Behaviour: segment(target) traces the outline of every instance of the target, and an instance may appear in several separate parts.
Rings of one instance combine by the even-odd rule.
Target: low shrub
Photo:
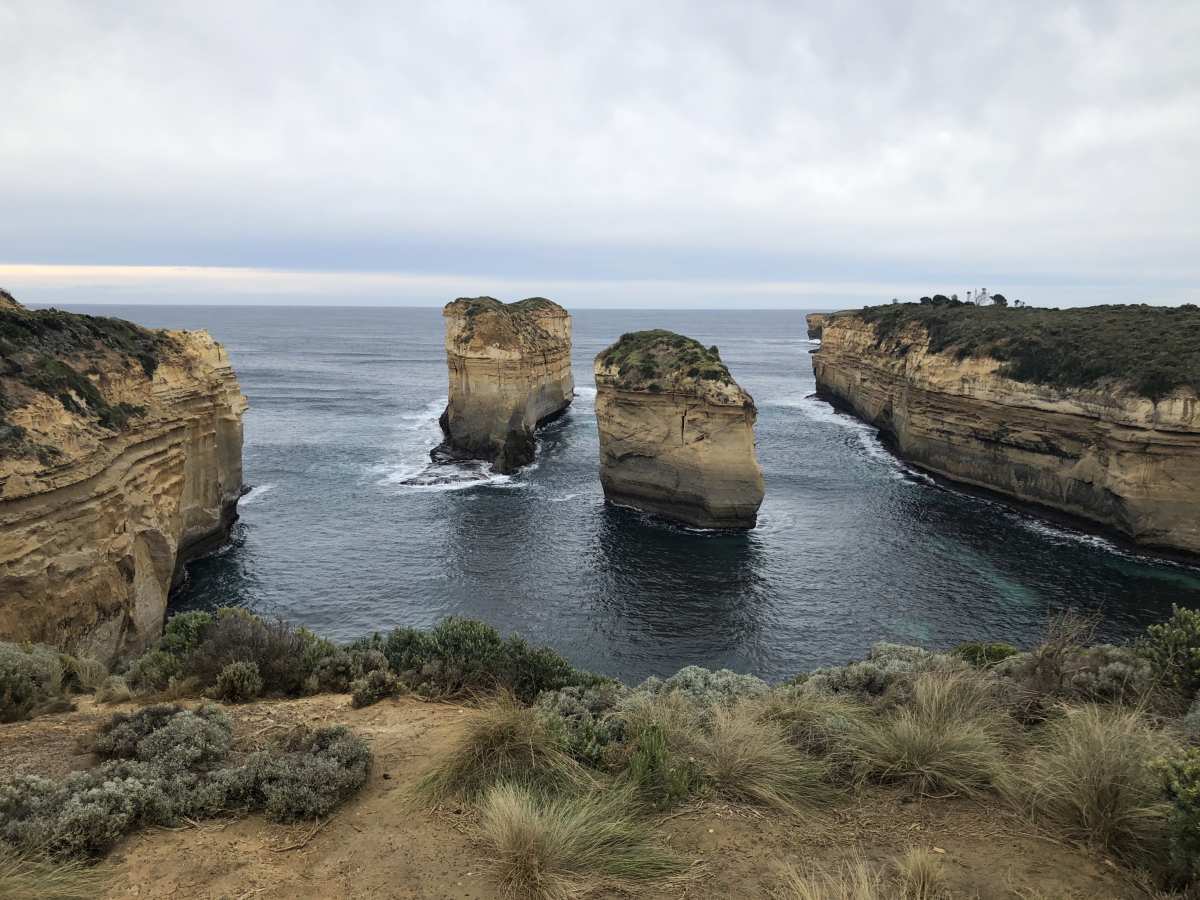
[[[1198,693],[1192,703],[1188,711],[1183,717],[1181,721],[1181,727],[1186,738],[1193,743],[1200,744],[1200,693]]]
[[[92,770],[76,772],[59,781],[33,776],[17,776],[0,785],[0,841],[24,852],[44,852],[61,859],[102,853],[124,834],[143,824],[173,825],[183,819],[208,817],[223,811],[260,808],[278,822],[323,815],[365,783],[371,758],[365,743],[340,727],[315,730],[301,729],[276,747],[249,755],[238,765],[227,765],[231,742],[230,721],[218,707],[208,706],[192,711],[161,704],[127,716],[118,714],[94,737],[95,750],[108,760]]]
[[[254,797],[260,799],[265,813],[275,821],[285,822],[325,816],[346,798],[357,792],[367,780],[371,763],[371,753],[366,743],[342,726],[315,729],[299,728],[283,742],[279,753],[258,754],[247,766],[254,776]]]
[[[120,676],[110,675],[97,687],[94,697],[97,703],[108,704],[127,702],[132,699],[132,694],[124,678]]]
[[[255,699],[262,694],[264,683],[256,663],[239,661],[230,663],[223,668],[217,677],[216,683],[213,689],[213,696],[228,703],[244,703]]]
[[[1185,703],[1200,692],[1200,611],[1173,606],[1173,615],[1167,622],[1150,626],[1145,637],[1137,645],[1138,652],[1147,659],[1158,682],[1176,694]]]
[[[905,784],[918,794],[953,792],[972,796],[990,787],[1004,770],[1004,758],[1002,740],[1009,720],[995,707],[994,684],[984,676],[968,672],[928,672],[916,678],[911,701],[883,718],[862,723],[852,737],[850,751],[858,777]]]
[[[1161,854],[1167,808],[1162,801],[1162,784],[1152,762],[1169,751],[1168,739],[1135,710],[1091,705],[1064,709],[1046,723],[1035,749],[1005,782],[1005,792],[1035,819],[1053,825],[1069,837],[1142,863]]]
[[[133,661],[124,677],[128,685],[134,690],[143,693],[165,691],[173,679],[182,673],[183,666],[181,660],[167,651],[155,648],[147,651]]]
[[[314,666],[314,673],[320,690],[337,693],[346,693],[351,691],[354,683],[361,680],[371,673],[388,670],[388,659],[381,651],[371,648],[336,651],[319,659]]]
[[[868,659],[843,666],[819,669],[799,677],[794,681],[805,691],[854,695],[862,699],[877,698],[901,685],[908,685],[919,673],[935,671],[957,671],[967,667],[959,657],[934,652],[918,647],[882,642],[873,645]]]
[[[518,785],[502,784],[490,789],[482,802],[482,832],[494,849],[496,875],[503,891],[509,896],[539,900],[565,900],[594,885],[597,879],[608,879],[617,883],[643,881],[675,874],[684,866],[672,853],[654,842],[652,829],[631,816],[628,794],[612,790],[601,796],[546,798]]]
[[[610,761],[611,752],[625,737],[624,721],[612,714],[620,702],[630,695],[630,690],[617,682],[602,682],[591,686],[568,686],[555,691],[547,691],[539,695],[536,705],[558,731],[565,751],[579,761],[597,768],[604,768]]]
[[[731,705],[748,699],[765,696],[771,690],[765,681],[751,675],[739,674],[727,669],[711,670],[698,666],[687,666],[665,680],[654,677],[649,678],[636,688],[635,692],[658,694],[679,693],[701,710],[720,705]]]
[[[685,801],[703,787],[704,777],[697,761],[691,757],[682,757],[671,752],[661,726],[653,725],[642,729],[633,737],[631,754],[626,769],[626,777],[635,786],[638,798],[644,803],[661,810]]]
[[[363,678],[353,683],[352,688],[352,704],[355,708],[359,708],[371,705],[383,699],[394,696],[401,690],[399,679],[385,668],[372,670]]]
[[[192,611],[175,614],[167,620],[158,648],[178,658],[184,658],[198,647],[203,641],[209,627],[213,624],[214,616],[206,611]]]
[[[582,767],[564,751],[559,733],[538,710],[520,705],[511,695],[502,695],[478,709],[468,722],[463,735],[437,766],[422,779],[417,790],[433,804],[455,799],[474,801],[497,783],[510,783],[545,792],[578,789],[592,785],[592,779]]]
[[[1019,649],[1012,644],[1001,642],[985,642],[974,641],[957,644],[950,652],[976,668],[985,668],[991,666],[1019,653]]]
[[[595,684],[603,679],[573,668],[563,657],[550,649],[532,647],[517,636],[504,640],[494,628],[477,620],[449,617],[427,632],[406,628],[395,629],[385,637],[372,640],[386,656],[391,667],[417,692],[427,696],[450,697],[505,689],[523,702],[533,702],[542,691],[555,691],[567,686]]]
[[[1170,856],[1172,874],[1178,882],[1200,884],[1200,748],[1193,747],[1162,760],[1158,764],[1171,806],[1168,821]]]
[[[788,813],[796,813],[829,797],[830,791],[825,780],[830,771],[827,761],[802,754],[791,744],[783,727],[775,723],[760,720],[751,706],[740,705],[732,708],[718,707],[714,712],[711,727],[702,744],[701,767],[717,794],[730,800],[769,807]]]
[[[111,872],[107,867],[90,865],[80,860],[63,861],[50,859],[37,854],[20,852],[0,842],[0,896],[9,900],[91,900],[105,893],[111,879]]]
[[[282,620],[267,622],[243,609],[230,607],[218,610],[214,621],[204,629],[203,638],[186,659],[186,674],[198,678],[203,686],[213,686],[224,667],[235,662],[251,662],[257,665],[263,684],[263,692],[293,696],[303,693],[312,670],[307,668],[306,657],[310,642],[309,634]]]
[[[65,699],[62,690],[64,673],[60,656],[55,649],[39,644],[23,645],[0,641],[0,723],[18,721],[51,704],[60,703]]]

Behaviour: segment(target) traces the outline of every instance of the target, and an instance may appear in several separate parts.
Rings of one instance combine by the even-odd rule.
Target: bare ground
[[[402,698],[355,711],[341,694],[317,697],[228,707],[239,746],[248,749],[295,725],[347,724],[371,743],[376,759],[367,787],[328,820],[284,828],[258,816],[198,823],[178,829],[148,829],[123,840],[110,855],[115,877],[108,898],[170,898],[206,900],[388,898],[491,900],[500,896],[489,877],[487,849],[475,837],[467,810],[424,810],[410,799],[414,783],[454,743],[469,708]],[[954,897],[996,900],[1003,898],[1140,898],[1149,896],[1110,861],[1039,834],[996,802],[943,799],[913,802],[894,791],[870,790],[852,795],[800,821],[752,809],[707,802],[688,807],[659,820],[662,837],[693,866],[687,875],[672,882],[630,892],[599,884],[590,896],[693,900],[770,897],[785,865],[835,864],[856,855],[882,863],[914,846],[942,854]],[[77,739],[121,707],[96,707],[85,697],[76,710],[0,727],[0,778],[18,772],[58,775],[93,764],[95,760],[77,747]]]

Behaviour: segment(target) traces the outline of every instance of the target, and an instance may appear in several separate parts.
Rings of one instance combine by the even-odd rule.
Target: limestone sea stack
[[[930,472],[1099,523],[1145,545],[1200,554],[1200,311],[1193,307],[1112,306],[1065,310],[900,304],[809,318],[809,329],[820,328],[822,345],[812,356],[818,394],[880,428],[900,456]]]
[[[445,344],[449,374],[449,400],[440,422],[446,440],[432,453],[434,460],[481,459],[493,463],[494,472],[509,473],[534,460],[536,444],[534,433],[539,425],[563,412],[575,396],[571,368],[571,317],[563,307],[545,298],[531,298],[508,304],[489,297],[460,298],[443,307],[446,329]]]
[[[601,479],[606,499],[694,527],[753,529],[764,494],[763,474],[756,460],[754,430],[757,412],[752,397],[733,380],[716,347],[707,348],[690,338],[661,329],[627,334],[596,357],[594,365],[597,392],[596,413],[600,439]]]
[[[181,577],[186,562],[223,544],[235,519],[242,483],[242,415],[247,405],[224,350],[205,332],[152,331],[118,319],[77,315],[54,310],[25,310],[4,293],[0,297],[0,639],[43,641],[107,658],[139,651],[161,633],[170,589]]]

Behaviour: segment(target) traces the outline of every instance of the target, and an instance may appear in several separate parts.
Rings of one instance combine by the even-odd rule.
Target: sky
[[[460,295],[548,296],[570,307],[838,308],[984,287],[1038,305],[1200,302],[1200,2],[839,0],[438,2],[0,0],[0,284],[25,302],[439,304]]]

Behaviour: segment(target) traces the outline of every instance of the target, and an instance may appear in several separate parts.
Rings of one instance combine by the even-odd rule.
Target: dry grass
[[[950,895],[947,888],[940,858],[930,851],[914,848],[895,860],[890,867],[873,867],[857,854],[836,868],[809,867],[802,872],[792,868],[786,871],[782,888],[775,893],[779,900],[947,900]],[[893,877],[887,877],[889,868]]]
[[[881,871],[871,868],[862,858],[855,858],[834,869],[824,869],[817,867],[809,867],[802,872],[793,868],[786,871],[782,886],[776,893],[778,900],[895,900]]]
[[[91,900],[104,892],[110,879],[109,868],[102,866],[90,866],[82,861],[52,861],[19,853],[0,842],[0,896],[8,900]]]
[[[587,771],[562,750],[559,740],[536,709],[522,706],[510,695],[502,695],[478,709],[467,724],[463,736],[437,767],[423,778],[417,790],[434,804],[452,799],[472,801],[479,798],[495,785],[503,782],[517,784],[536,790],[549,792],[586,789],[594,783]]]
[[[701,725],[702,709],[681,694],[672,692],[658,695],[645,695],[637,697],[622,710],[622,717],[630,734],[639,734],[652,729],[660,729],[670,752],[685,757],[699,757],[705,742],[705,737]]]
[[[1161,851],[1167,807],[1161,801],[1162,785],[1151,763],[1170,749],[1170,738],[1155,729],[1138,710],[1089,705],[1064,709],[1045,725],[1040,742],[1025,762],[1005,780],[1005,793],[1036,819],[1055,826],[1068,837],[1143,862]]]
[[[848,738],[859,726],[870,718],[870,710],[861,703],[841,695],[812,691],[791,691],[776,689],[764,698],[755,702],[760,720],[777,723],[784,728],[792,744],[806,753],[833,757],[835,762],[845,758]]]
[[[944,872],[942,858],[932,851],[922,848],[912,848],[894,862],[900,896],[905,900],[945,900],[949,895]]]
[[[93,697],[97,703],[104,704],[123,703],[132,699],[132,693],[125,679],[119,676],[109,676],[97,686]]]
[[[777,723],[761,720],[754,706],[741,705],[731,709],[715,708],[709,733],[705,737],[701,751],[701,763],[716,792],[727,799],[765,806],[793,814],[829,798],[831,791],[827,781],[830,767],[827,761],[804,754],[791,743],[784,728]]]
[[[1004,771],[1003,742],[1011,722],[997,707],[986,677],[972,672],[928,672],[915,679],[912,701],[883,719],[863,723],[851,739],[854,766],[860,778],[907,784],[917,794],[954,793],[973,796],[991,787]]]
[[[603,882],[634,882],[668,876],[682,870],[682,864],[673,854],[653,842],[651,828],[633,819],[628,791],[609,791],[602,795],[546,798],[515,785],[503,784],[493,787],[482,801],[482,832],[495,850],[494,871],[505,895],[523,900],[563,900],[593,889]]]

